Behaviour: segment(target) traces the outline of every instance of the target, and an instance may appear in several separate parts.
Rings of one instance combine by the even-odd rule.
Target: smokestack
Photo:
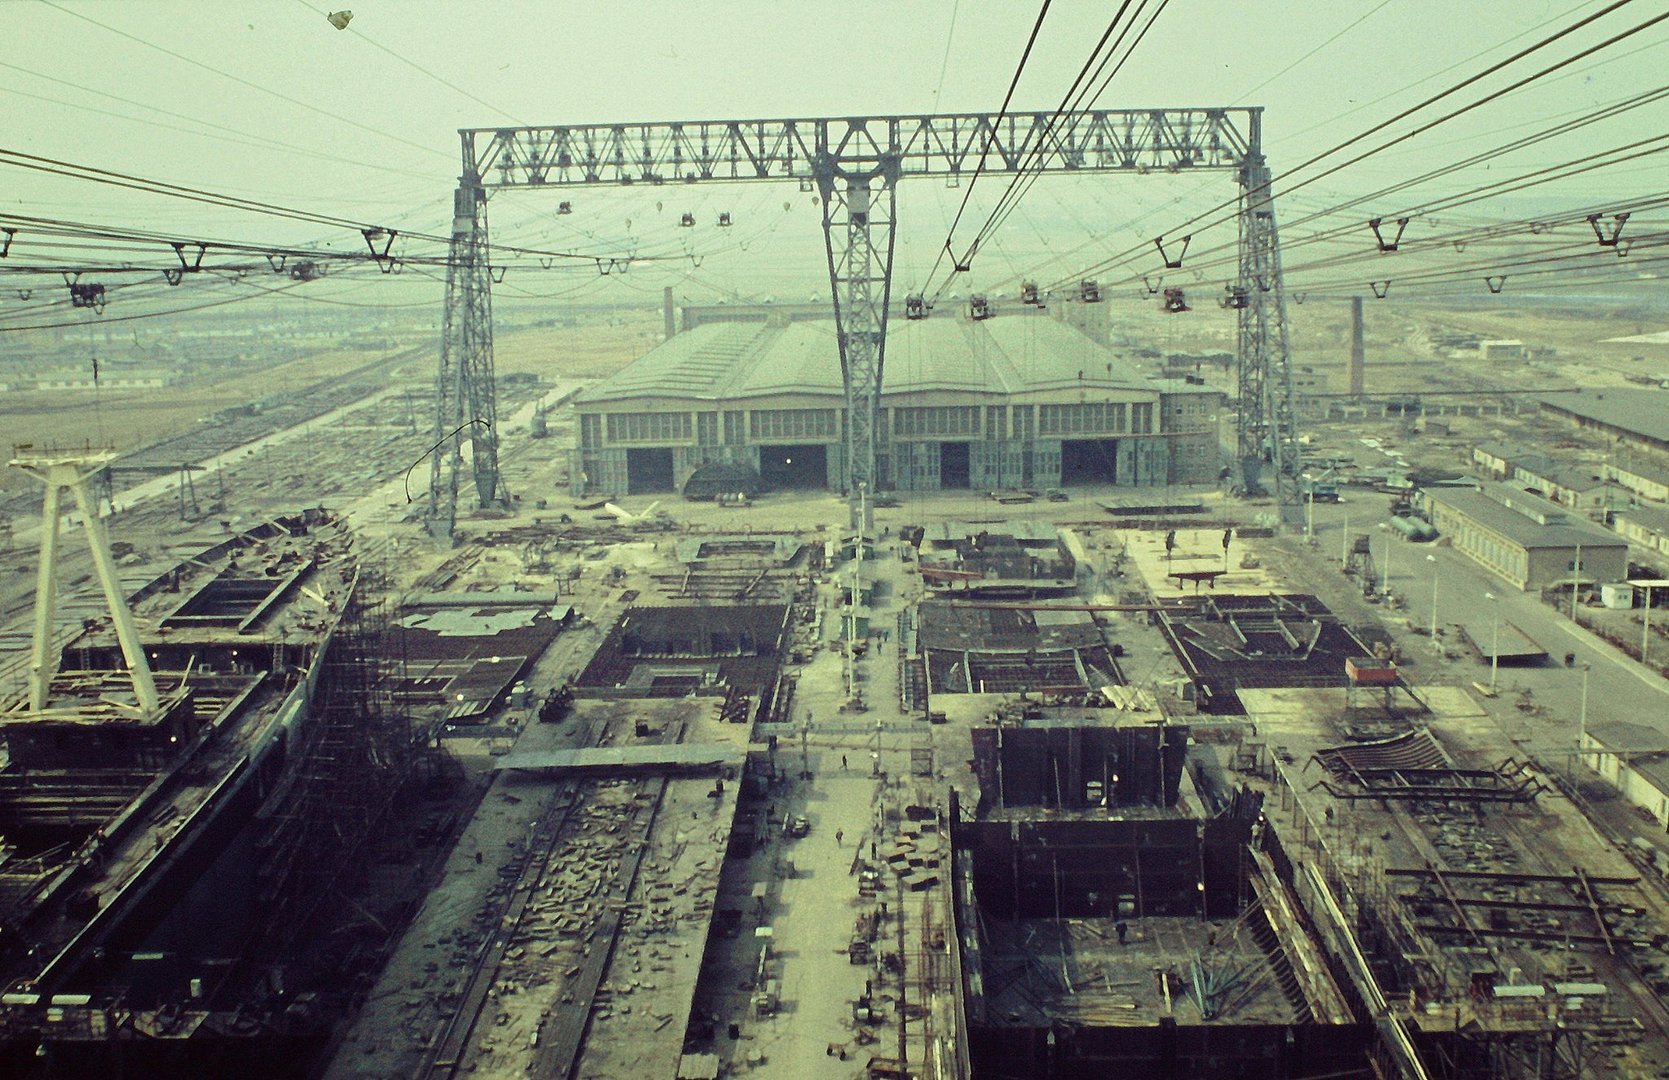
[[[1354,397],[1360,398],[1365,392],[1363,306],[1363,297],[1357,296],[1352,298],[1351,348],[1348,371],[1349,377],[1349,393]]]
[[[675,322],[675,310],[673,298],[673,291],[671,286],[666,286],[663,291],[664,336],[668,341],[676,334],[677,330]],[[1360,304],[1358,300],[1358,314]]]

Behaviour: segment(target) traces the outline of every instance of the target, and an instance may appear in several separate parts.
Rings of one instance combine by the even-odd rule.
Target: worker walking
[[[848,762],[847,755],[843,754],[841,757],[841,767],[842,771],[846,771],[848,767]]]
[[[837,843],[837,847],[841,846],[843,841],[843,830],[837,829],[835,833],[835,838]]]

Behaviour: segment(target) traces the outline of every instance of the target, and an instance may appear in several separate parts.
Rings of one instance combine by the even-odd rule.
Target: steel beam
[[[487,128],[463,131],[466,141],[481,147],[470,163],[488,188],[813,179],[822,154],[843,161],[896,155],[900,176],[970,176],[984,159],[984,172],[1011,173],[1024,169],[1051,172],[1238,170],[1256,149],[1252,141],[1259,109],[1222,107],[1083,111],[1056,117],[1052,112],[890,115],[865,117],[727,120]]]
[[[110,548],[109,536],[90,485],[116,455],[106,450],[32,452],[22,447],[10,464],[40,479],[46,487],[42,526],[42,553],[39,565],[30,677],[30,706],[36,715],[47,710],[51,682],[60,658],[52,651],[51,635],[56,613],[54,578],[57,564],[63,489],[69,490],[83,517],[82,526],[135,694],[140,717],[153,718],[161,713],[162,701]]]
[[[879,395],[883,373],[894,243],[899,156],[882,151],[873,159],[838,158],[826,148],[813,165],[822,206],[822,219],[841,364],[846,414],[844,485],[848,496],[849,529],[865,538],[873,534],[873,512],[870,498],[877,489]]]
[[[499,469],[493,341],[490,250],[485,190],[474,170],[473,139],[464,134],[463,172],[454,196],[454,216],[449,241],[443,331],[436,385],[435,449],[431,462],[430,495],[430,529],[434,535],[450,538],[456,519],[458,491],[464,469],[463,448],[467,441],[471,449],[469,465],[478,505],[484,508],[509,502]]]
[[[1237,441],[1241,458],[1268,462],[1286,514],[1296,505],[1297,439],[1278,245],[1258,108],[1215,107],[1049,112],[690,121],[465,129],[448,272],[447,302],[437,392],[436,441],[450,444],[450,454],[437,454],[431,469],[431,529],[449,535],[454,521],[464,441],[472,444],[471,470],[481,506],[508,501],[499,472],[492,364],[491,284],[485,200],[492,189],[789,180],[819,191],[845,391],[846,419],[845,482],[854,532],[870,530],[865,501],[887,477],[882,465],[890,459],[877,427],[890,294],[897,180],[910,176],[963,177],[976,171],[1067,173],[1233,171],[1241,182],[1241,285],[1250,300],[1240,313]]]
[[[1298,437],[1279,243],[1271,189],[1272,176],[1261,150],[1261,111],[1252,114],[1248,152],[1240,172],[1239,242],[1238,323],[1237,374],[1237,449],[1243,487],[1248,495],[1260,494],[1266,465],[1284,520],[1295,519],[1298,506],[1295,481],[1299,470]]]

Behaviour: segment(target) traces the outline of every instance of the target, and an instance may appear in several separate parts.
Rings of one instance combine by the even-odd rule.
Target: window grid
[[[779,410],[755,410],[749,413],[749,436],[755,440],[782,439],[833,438],[837,436],[836,409],[783,409]]]
[[[975,436],[979,434],[980,406],[930,406],[894,409],[894,434],[900,437],[917,436]]]
[[[1042,435],[1104,434],[1117,434],[1125,431],[1126,403],[1092,402],[1077,404],[1047,404],[1039,406],[1038,427]],[[1136,409],[1145,407],[1137,404]]]
[[[606,415],[606,425],[609,443],[639,442],[644,443],[666,443],[691,440],[691,418],[689,413],[625,413]]]

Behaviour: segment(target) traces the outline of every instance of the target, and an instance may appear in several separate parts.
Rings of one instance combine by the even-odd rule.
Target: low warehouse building
[[[1071,325],[1028,309],[991,318],[895,319],[890,324],[878,432],[878,490],[988,489],[1093,484],[1141,486],[1212,482],[1222,464],[1217,433],[1223,393],[1189,381],[1144,379],[1126,360]],[[700,322],[575,398],[580,423],[569,474],[573,491],[630,494],[678,491],[700,466],[720,460],[756,471],[766,489],[843,489],[845,415],[840,363],[832,320],[774,317]]]
[[[1669,738],[1653,727],[1629,721],[1608,721],[1590,724],[1581,737],[1582,758],[1587,767],[1609,782],[1628,802],[1646,812],[1662,826],[1669,827]]]
[[[1669,451],[1669,390],[1658,389],[1609,387],[1603,389],[1553,393],[1539,398],[1541,415],[1561,420],[1576,427],[1615,442],[1619,451],[1649,451],[1661,454]]]
[[[1488,482],[1480,488],[1433,488],[1424,495],[1432,524],[1462,552],[1522,590],[1539,589],[1575,580],[1588,585],[1627,578],[1628,543],[1617,535],[1578,518],[1563,507],[1506,484]]]
[[[1669,555],[1669,512],[1659,508],[1642,506],[1631,508],[1614,515],[1614,528],[1624,539],[1645,549],[1655,555]]]

